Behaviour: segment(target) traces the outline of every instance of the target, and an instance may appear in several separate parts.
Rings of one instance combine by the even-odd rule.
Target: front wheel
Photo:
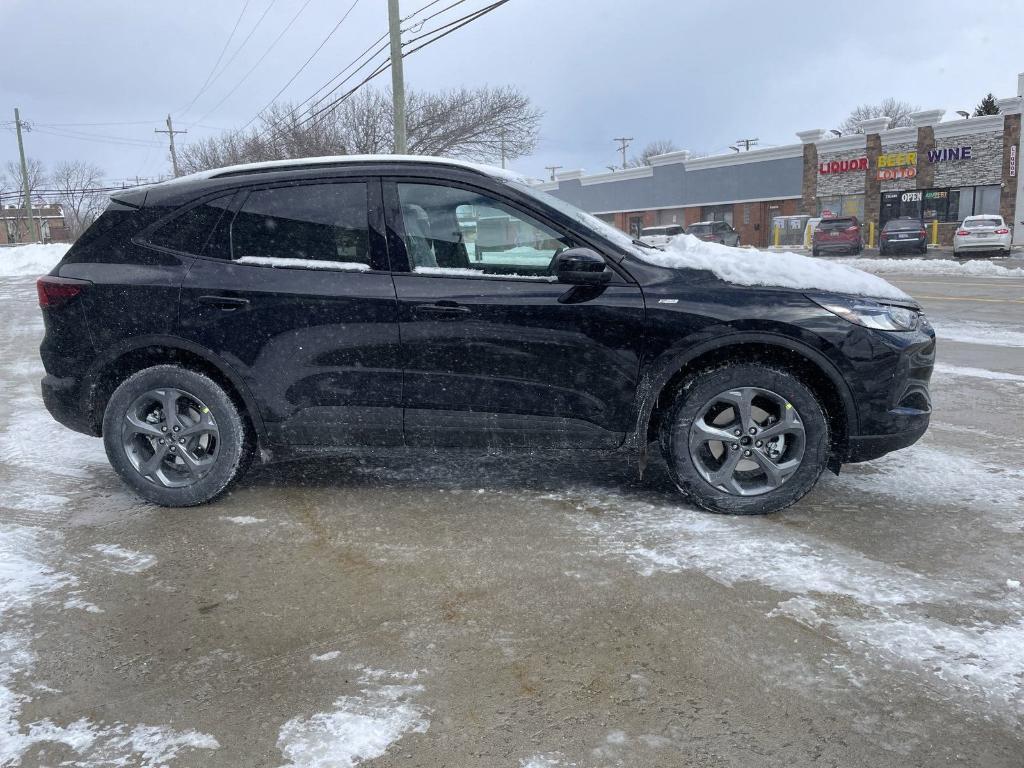
[[[205,503],[225,492],[247,469],[253,454],[248,427],[235,403],[222,387],[205,375],[174,365],[158,365],[138,372],[127,379],[112,394],[104,412],[103,437],[108,460],[121,478],[140,496],[161,506],[182,507]]]
[[[680,390],[662,427],[661,446],[673,481],[685,497],[708,511],[733,514],[762,514],[780,510],[798,501],[814,486],[827,464],[830,444],[829,426],[821,404],[803,383],[787,371],[760,364],[737,364],[719,368],[691,378]]]

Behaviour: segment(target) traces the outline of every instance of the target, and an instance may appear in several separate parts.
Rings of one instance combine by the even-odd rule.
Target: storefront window
[[[975,188],[975,198],[974,215],[989,214],[999,215],[1000,205],[1000,185],[992,185],[990,186],[980,186]]]
[[[943,189],[924,190],[923,196],[921,214],[922,220],[926,222],[937,221],[947,221],[949,197],[949,190]]]
[[[864,197],[861,193],[857,195],[841,195],[819,198],[818,215],[825,218],[844,216],[854,216],[862,221],[864,210]]]
[[[723,221],[732,226],[733,222],[733,205],[720,205],[718,206],[706,206],[702,207],[702,221]]]

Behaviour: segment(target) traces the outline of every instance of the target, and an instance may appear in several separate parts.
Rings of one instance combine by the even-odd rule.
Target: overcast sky
[[[635,150],[654,139],[669,139],[683,149],[720,153],[738,138],[758,137],[763,147],[793,143],[798,129],[835,127],[853,106],[892,95],[926,108],[972,109],[984,94],[1015,96],[1018,72],[1024,71],[1020,0],[981,2],[873,3],[775,2],[684,3],[673,0],[515,0],[405,60],[406,84],[417,89],[510,84],[522,89],[544,113],[537,152],[511,165],[537,177],[551,164],[597,172],[618,161],[614,136],[635,136]],[[243,8],[244,0],[114,1],[1,0],[0,15],[4,44],[0,121],[11,121],[15,105],[37,129],[26,135],[27,153],[50,166],[62,160],[87,159],[101,166],[110,180],[169,172],[165,137],[154,133],[169,110],[189,133],[181,142],[245,123],[286,83],[351,5],[351,0],[311,0],[272,50],[270,46],[307,0],[250,0],[224,60],[229,60],[265,10],[269,12],[231,62],[189,109],[185,109],[204,83]],[[386,0],[359,0],[349,18],[280,98],[302,101],[386,30]],[[14,133],[0,130],[2,167],[18,156]],[[489,0],[468,0],[428,26],[486,5]],[[429,0],[402,0],[402,14],[411,13]],[[374,82],[389,85],[387,73]],[[453,1],[441,0],[428,13]],[[264,53],[265,59],[242,81]]]

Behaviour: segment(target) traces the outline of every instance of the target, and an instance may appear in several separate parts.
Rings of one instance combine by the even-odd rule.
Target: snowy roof
[[[173,179],[162,183],[169,184],[215,178],[229,174],[239,174],[279,168],[283,170],[313,166],[331,166],[355,163],[423,163],[462,168],[475,171],[501,180],[527,182],[527,178],[520,174],[498,167],[450,158],[420,155],[376,154],[342,155],[298,158],[242,164],[206,170]]]

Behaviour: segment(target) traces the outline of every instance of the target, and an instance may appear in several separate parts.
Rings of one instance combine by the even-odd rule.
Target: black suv
[[[503,172],[453,161],[377,158],[318,159],[233,167],[115,194],[109,207],[37,289],[45,321],[43,397],[54,418],[75,430],[102,437],[113,469],[140,495],[161,505],[182,506],[210,501],[242,475],[253,459],[400,448],[501,450],[614,449],[644,465],[649,444],[658,441],[674,481],[687,498],[714,512],[759,513],[783,508],[805,495],[825,468],[872,458],[916,442],[928,426],[935,336],[915,305],[724,282],[707,271],[671,268],[653,263],[666,255]]]

